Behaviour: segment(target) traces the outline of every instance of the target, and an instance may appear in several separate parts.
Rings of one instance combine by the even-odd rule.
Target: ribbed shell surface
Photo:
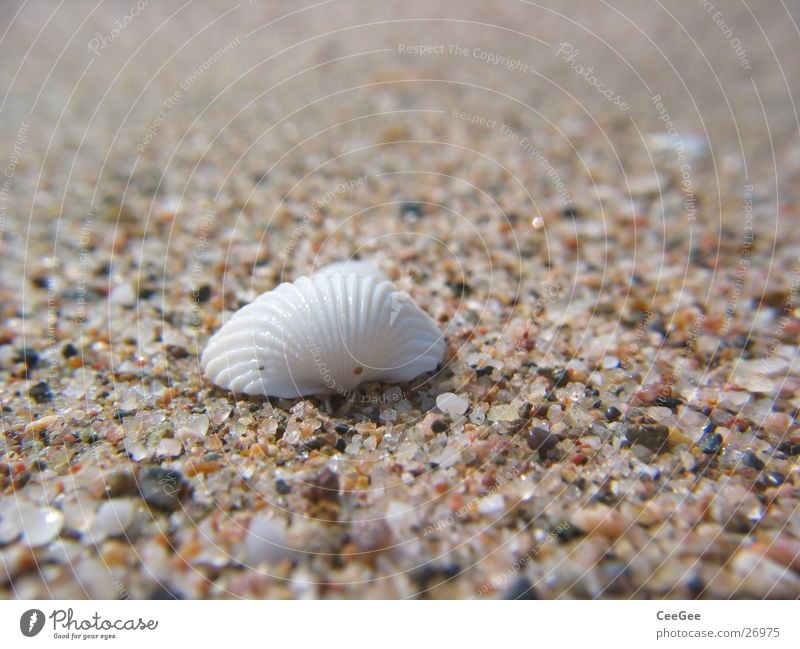
[[[445,347],[443,336],[433,320],[391,282],[356,273],[325,272],[284,283],[237,311],[209,341],[201,360],[204,373],[214,384],[240,393],[288,398],[312,394],[347,393],[364,381],[403,382],[436,368],[443,358]]]

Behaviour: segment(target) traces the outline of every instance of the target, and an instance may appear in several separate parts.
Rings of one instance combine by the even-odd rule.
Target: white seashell
[[[383,274],[368,262],[347,262],[347,272],[340,272],[341,267],[327,267],[309,277],[301,277],[292,283],[283,283],[237,311],[209,341],[200,361],[204,372],[215,385],[241,393],[289,398],[312,394],[347,394],[363,381],[404,382],[437,367],[444,355],[445,341],[434,321],[416,305],[410,296],[383,278]]]

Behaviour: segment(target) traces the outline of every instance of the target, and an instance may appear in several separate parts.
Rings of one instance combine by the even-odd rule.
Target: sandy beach
[[[101,3],[8,2],[0,23],[0,598],[18,598],[353,598],[497,599],[792,598],[800,597],[800,297],[798,8],[780,3],[684,2],[319,2],[176,3],[127,0]],[[369,259],[436,321],[448,347],[440,367],[404,384],[365,383],[348,396],[246,397],[216,387],[201,375],[200,356],[210,336],[254,297],[334,261]]]

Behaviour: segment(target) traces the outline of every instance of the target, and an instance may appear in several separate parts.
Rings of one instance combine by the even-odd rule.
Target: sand
[[[0,259],[0,596],[7,598],[797,598],[800,592],[798,291],[800,287],[798,218],[797,11],[783,6],[687,3],[329,2],[303,8],[294,3],[142,3],[15,4],[0,17]],[[202,378],[198,355],[225,318],[257,295],[329,263],[354,257],[372,260],[438,322],[449,346],[443,366],[404,385],[366,384],[355,395],[285,399],[234,396]]]

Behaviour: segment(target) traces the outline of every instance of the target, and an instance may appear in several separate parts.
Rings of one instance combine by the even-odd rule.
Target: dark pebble
[[[335,432],[340,435],[352,435],[357,433],[356,429],[354,429],[344,424],[335,424],[334,429]]]
[[[48,289],[50,281],[47,276],[34,276],[31,281],[34,286],[39,289]]]
[[[604,410],[604,417],[609,421],[616,421],[621,417],[622,413],[616,406],[610,406]]]
[[[109,276],[111,269],[111,262],[106,262],[99,265],[94,271],[95,277],[100,277]]]
[[[423,216],[424,212],[424,206],[420,203],[411,201],[407,201],[400,204],[400,212],[401,216],[408,217],[419,218]]]
[[[30,463],[29,468],[31,472],[39,472],[43,471],[47,469],[47,464],[44,460],[40,459],[35,459]]]
[[[559,540],[561,542],[567,542],[582,535],[581,531],[576,527],[565,521],[562,521],[551,530],[551,534],[555,535]]]
[[[179,592],[164,584],[160,584],[148,595],[148,599],[153,600],[182,600],[186,598]]]
[[[309,487],[307,491],[307,496],[312,502],[325,501],[338,501],[339,497],[339,478],[337,474],[326,467],[311,478],[308,482]]]
[[[291,492],[291,485],[282,479],[277,479],[275,485],[276,489],[279,494],[283,495],[287,494]]]
[[[29,471],[25,470],[13,476],[12,482],[12,486],[14,490],[18,490],[24,487],[28,483],[32,476],[32,475]]]
[[[125,418],[133,416],[137,412],[134,410],[129,410],[117,409],[113,415],[114,419],[122,423]]]
[[[697,443],[698,447],[706,454],[713,454],[718,452],[722,445],[723,437],[719,434],[711,432],[705,432],[700,438]]]
[[[29,395],[38,403],[44,403],[52,401],[53,396],[48,383],[44,381],[40,381],[29,389]]]
[[[204,284],[199,287],[194,295],[198,303],[203,303],[207,302],[211,295],[211,286],[208,284]]]
[[[765,463],[761,460],[753,453],[746,453],[743,458],[742,461],[745,466],[761,471],[765,468]]]
[[[655,402],[656,405],[673,409],[682,404],[683,402],[681,399],[676,397],[660,395],[656,397]]]
[[[340,437],[336,442],[334,446],[335,449],[341,453],[345,451],[347,444],[346,440],[345,439]]]
[[[607,582],[605,587],[604,592],[612,596],[620,596],[631,591],[631,581],[632,573],[630,568],[625,561],[615,558],[608,558],[599,564],[600,573],[604,576]]]
[[[447,580],[452,579],[458,576],[461,572],[461,567],[456,563],[452,563],[446,564],[442,567],[442,574]]]
[[[458,296],[461,297],[471,294],[472,290],[470,286],[466,282],[462,281],[448,281],[444,283]]]
[[[747,336],[741,335],[733,339],[731,343],[733,347],[746,351],[747,351],[751,348],[753,344],[753,340]]]
[[[151,507],[168,512],[180,509],[180,502],[188,489],[182,475],[177,470],[158,467],[148,467],[141,472],[139,479],[139,491],[144,501]]]
[[[669,429],[663,425],[628,424],[623,430],[623,434],[629,444],[638,444],[647,448],[656,453],[666,450],[667,441],[669,436]]]
[[[135,477],[131,471],[123,469],[102,476],[103,484],[103,495],[108,498],[115,498],[125,496],[131,496],[137,494],[139,488]]]
[[[66,343],[62,348],[62,354],[63,358],[68,359],[78,355],[79,351],[72,343]]]
[[[573,206],[567,206],[562,209],[561,213],[563,217],[568,218],[578,218],[581,214],[580,210]]]
[[[786,477],[782,473],[775,471],[768,471],[760,474],[758,481],[760,484],[766,487],[772,487],[779,486],[786,481]]]
[[[175,359],[183,359],[189,356],[189,352],[183,346],[172,344],[166,344],[165,349],[166,353],[171,357]]]
[[[539,599],[536,594],[534,587],[526,577],[518,577],[513,584],[503,595],[503,600],[535,600]]]
[[[317,435],[308,439],[308,440],[304,442],[304,446],[310,450],[319,450],[325,447],[326,443],[327,443],[325,437],[321,435]]]
[[[526,435],[526,441],[530,449],[538,452],[540,458],[544,459],[550,451],[554,449],[560,440],[558,436],[552,434],[546,429],[539,427],[533,427]]]
[[[32,349],[25,348],[19,351],[15,359],[15,362],[24,362],[29,369],[33,369],[38,366],[40,358],[39,353]]]
[[[554,387],[560,387],[565,385],[569,382],[570,376],[570,371],[567,369],[557,369],[552,371],[551,376],[554,383]]]
[[[491,375],[495,367],[488,365],[481,368],[475,369],[476,376],[480,377],[488,375]]]
[[[705,587],[704,583],[701,577],[697,575],[693,575],[688,578],[686,582],[686,586],[689,591],[693,597],[696,597],[702,593]]]
[[[431,424],[431,430],[436,433],[443,433],[447,431],[448,427],[446,423],[440,419],[435,419]]]
[[[777,450],[789,456],[795,456],[800,454],[800,443],[794,443],[786,441],[780,444],[777,448]]]

